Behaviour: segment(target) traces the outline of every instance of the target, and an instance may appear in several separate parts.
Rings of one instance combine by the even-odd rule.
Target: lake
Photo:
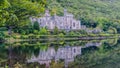
[[[4,43],[0,43],[0,68],[120,68],[120,39],[116,38],[114,38],[112,39],[92,40],[80,40],[64,41],[60,40],[62,41],[57,40],[55,41],[44,41],[46,40],[40,41],[31,41],[33,40],[28,41],[10,42]]]

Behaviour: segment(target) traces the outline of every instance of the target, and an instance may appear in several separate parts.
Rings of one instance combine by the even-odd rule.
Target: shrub
[[[38,30],[34,30],[34,34],[38,34]]]
[[[32,34],[30,34],[29,37],[29,39],[33,39],[37,37],[36,36]]]
[[[46,28],[41,28],[39,32],[39,34],[45,35],[49,33],[48,32]]]
[[[69,35],[75,35],[75,34],[72,30],[71,32],[70,30]]]
[[[14,36],[16,40],[17,39],[20,39],[22,37],[20,36],[16,36],[18,35]]]
[[[84,30],[80,30],[80,32],[79,30],[80,34],[86,34],[88,33]]]
[[[59,33],[59,31],[57,27],[55,26],[53,34],[54,32],[55,35]]]
[[[64,35],[65,34],[61,33],[57,35],[61,38],[65,37],[64,36]]]
[[[28,29],[25,31],[27,35],[28,33],[29,35],[29,30]]]
[[[28,39],[28,36],[22,35],[21,34],[21,39]]]
[[[39,30],[40,28],[39,29],[39,24],[36,20],[36,22],[34,22],[33,27],[35,30]]]
[[[23,35],[25,35],[26,33],[23,29],[21,33]]]

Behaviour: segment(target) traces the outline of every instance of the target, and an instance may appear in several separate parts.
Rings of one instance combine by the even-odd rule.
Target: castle
[[[40,51],[38,57],[35,57],[34,53],[31,58],[26,61],[29,63],[34,62],[32,63],[37,62],[41,65],[44,64],[46,64],[46,68],[50,68],[50,64],[52,61],[53,59],[55,62],[56,63],[61,60],[59,59],[63,59],[64,61],[64,63],[66,68],[68,67],[68,63],[73,62],[74,61],[74,57],[78,56],[76,55],[81,55],[81,46],[77,46],[75,47],[64,47],[58,48],[58,49],[56,52],[54,48],[50,48],[46,51]]]
[[[51,16],[48,10],[45,11],[45,15],[42,17],[38,18],[30,17],[31,22],[34,23],[36,20],[38,22],[40,27],[46,27],[46,28],[51,30],[55,28],[56,26],[58,29],[65,30],[76,30],[83,29],[86,27],[82,25],[81,26],[81,21],[74,19],[73,15],[69,13],[68,13],[66,9],[64,9],[64,15],[62,16],[57,16],[55,13],[54,16]]]
[[[58,63],[62,58],[64,60],[64,64],[65,68],[67,68],[69,64],[69,63],[74,62],[74,58],[78,55],[81,55],[82,53],[82,48],[85,48],[93,46],[99,47],[99,46],[103,44],[100,42],[88,42],[88,43],[84,45],[86,46],[73,46],[61,47],[57,49],[57,52],[54,47],[50,47],[46,50],[41,50],[39,51],[39,55],[36,57],[34,54],[29,58],[27,60],[28,63],[32,63],[37,62],[41,65],[45,64],[46,66],[46,68],[50,68],[50,64],[52,61],[53,60],[56,62],[54,63]]]

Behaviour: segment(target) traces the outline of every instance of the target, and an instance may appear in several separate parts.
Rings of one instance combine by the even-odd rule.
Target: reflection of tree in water
[[[34,52],[40,52],[36,50],[38,49],[34,50],[33,49],[33,48],[28,46],[28,47],[23,48],[21,47],[13,47],[12,52],[12,56],[11,54],[12,58],[11,60],[13,64],[11,64],[12,68],[16,66],[17,68],[17,66],[21,66],[27,68],[34,68],[35,66],[39,66],[39,64],[38,63],[34,63],[27,66],[26,59],[26,57],[32,56],[30,55],[34,53],[37,54]]]
[[[20,53],[16,53],[16,51],[14,51],[14,48],[12,46],[9,46],[9,48],[8,48],[8,66],[9,66],[9,68],[22,68],[22,65],[20,63],[24,63],[25,62],[24,60],[25,60],[25,58],[26,56],[22,54],[22,55]],[[21,62],[19,63],[19,62]]]
[[[47,68],[48,67],[51,66],[49,67],[54,68],[58,66],[60,67],[58,68],[61,68],[65,66],[66,67],[69,67],[69,63],[71,63],[77,60],[75,59],[74,61],[74,59],[77,55],[81,55],[78,57],[82,58],[80,57],[84,57],[79,61],[81,61],[80,63],[84,62],[85,60],[83,59],[86,59],[86,62],[88,58],[89,60],[88,55],[89,57],[90,55],[91,59],[93,58],[97,58],[95,57],[97,56],[93,57],[92,58],[91,55],[96,55],[96,53],[95,54],[93,53],[100,49],[101,47],[100,45],[102,44],[99,42],[89,42],[84,45],[86,46],[70,46],[58,47],[58,48],[56,51],[54,47],[49,47],[46,51],[46,47],[41,47],[44,49],[40,49],[41,45],[40,47],[34,46],[16,46],[12,47],[11,54],[12,52],[11,56],[12,54],[11,62],[12,60],[11,66],[13,66],[17,65],[17,62],[21,65],[26,68],[32,68],[38,66],[38,68],[41,67],[41,68],[45,68],[45,63]],[[47,64],[46,61],[38,62],[37,61],[32,63],[27,63],[27,59],[30,58],[29,60],[31,60],[32,57],[31,58],[31,55],[33,55],[33,58],[34,57],[39,59],[40,60],[43,60],[47,60],[47,58],[49,62]],[[80,53],[81,51],[81,47],[83,51],[83,49],[89,50],[88,51],[84,53],[82,50],[83,53],[82,54]],[[71,52],[75,52],[74,48],[75,48],[77,52],[78,49],[78,52],[74,53]],[[42,57],[44,58],[43,59],[41,58],[41,59],[38,58],[40,57]],[[41,65],[38,63],[42,63]],[[34,55],[32,54],[34,54],[36,55]],[[64,60],[64,64],[63,62]],[[79,62],[78,60],[77,62]],[[87,61],[86,63],[88,63]],[[95,49],[96,48],[98,49]],[[96,50],[93,50],[94,49]],[[92,51],[89,51],[90,50]],[[99,53],[97,55],[100,53],[96,52]],[[97,63],[97,60],[96,61]]]
[[[6,50],[4,46],[0,46],[0,66],[6,67],[4,66],[7,65],[7,61],[6,63],[8,57],[7,48]]]
[[[120,60],[119,62],[120,58],[120,43],[119,42],[113,46],[110,45],[112,44],[105,44],[107,43],[101,44],[103,45],[98,48],[96,49],[98,50],[92,50],[96,48],[94,48],[89,50],[87,48],[88,52],[87,50],[83,55],[79,56],[77,56],[77,59],[76,57],[75,62],[70,64],[69,68],[80,68],[78,67],[83,68],[120,68]]]

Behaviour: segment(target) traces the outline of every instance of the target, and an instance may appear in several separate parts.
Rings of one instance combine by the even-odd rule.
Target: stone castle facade
[[[46,66],[46,68],[50,68],[50,64],[52,61],[53,59],[55,62],[55,63],[59,62],[62,58],[64,60],[64,64],[65,68],[67,68],[69,64],[69,63],[74,62],[74,58],[78,55],[81,55],[82,53],[82,48],[85,48],[93,46],[99,47],[99,46],[103,44],[100,42],[89,42],[84,45],[86,46],[71,46],[61,47],[57,49],[57,52],[54,47],[50,47],[46,50],[41,50],[39,51],[39,55],[36,57],[34,54],[29,58],[27,60],[28,63],[32,63],[36,62],[40,64],[41,65],[45,64]]]
[[[67,67],[69,65],[67,64],[74,61],[74,57],[78,56],[76,55],[81,55],[81,46],[78,46],[74,47],[63,47],[59,48],[56,52],[54,48],[50,48],[46,51],[40,51],[38,57],[35,57],[34,53],[31,58],[26,61],[29,63],[34,62],[32,63],[37,62],[41,65],[44,64],[46,64],[46,68],[50,68],[50,64],[52,61],[53,60],[54,60],[56,64],[59,60],[60,62],[60,59],[63,59],[64,61],[65,67]]]
[[[83,29],[86,27],[81,25],[81,21],[79,20],[74,19],[73,15],[67,12],[67,10],[64,10],[64,16],[57,16],[55,13],[54,16],[51,16],[48,10],[47,11],[46,9],[45,14],[44,16],[39,18],[35,18],[31,17],[30,19],[33,24],[36,20],[39,24],[40,26],[41,27],[45,27],[49,29],[54,29],[56,26],[58,29],[69,30],[76,30]]]

